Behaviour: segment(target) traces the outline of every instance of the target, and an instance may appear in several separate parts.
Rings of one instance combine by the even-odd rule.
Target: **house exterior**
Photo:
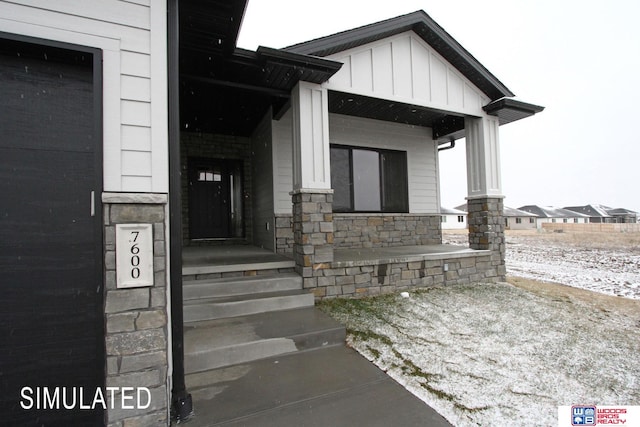
[[[589,222],[589,219],[587,215],[567,209],[559,208],[548,206],[527,205],[519,208],[519,210],[531,213],[537,217],[536,226],[538,229],[542,229],[542,224],[547,223],[567,223],[584,224]]]
[[[635,223],[639,222],[638,212],[623,208],[617,208],[613,209],[608,209],[607,211],[610,215],[614,217],[617,223]]]
[[[467,212],[459,209],[452,209],[441,207],[441,215],[442,229],[463,229],[467,228]]]
[[[601,205],[586,205],[584,206],[580,206],[566,207],[565,209],[581,213],[589,217],[589,223],[636,223],[638,220],[638,213],[624,208],[612,208]]]
[[[0,195],[2,199],[0,256],[3,272],[0,324],[5,338],[0,345],[3,419],[12,424],[45,423],[97,425],[168,425],[170,417],[191,409],[184,381],[182,249],[189,246],[251,244],[291,256],[307,290],[318,299],[333,295],[356,296],[426,284],[504,279],[504,228],[498,126],[531,116],[544,108],[512,99],[515,95],[423,11],[282,49],[260,47],[254,52],[235,48],[246,1],[202,2],[191,0],[88,0],[80,2],[0,1],[0,85],[4,94],[0,121],[5,138],[0,141]],[[442,242],[439,200],[438,146],[466,137],[470,248],[479,252],[468,259],[439,259],[430,269],[419,265],[363,266],[353,271],[334,262],[334,250],[433,244]],[[36,406],[45,390],[92,402],[90,411],[78,404],[64,411]],[[122,398],[95,400],[100,391]],[[129,396],[143,397],[131,408]]]
[[[504,211],[505,229],[510,230],[527,230],[536,229],[536,215],[523,210],[511,208],[505,206]]]
[[[614,217],[608,213],[608,209],[612,209],[601,205],[586,205],[584,206],[575,206],[565,207],[564,209],[582,214],[588,217],[588,223],[615,223],[616,221]]]

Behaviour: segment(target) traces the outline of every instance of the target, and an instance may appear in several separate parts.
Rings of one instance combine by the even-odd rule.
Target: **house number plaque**
[[[132,288],[153,286],[153,241],[152,224],[116,224],[116,266],[117,288]]]

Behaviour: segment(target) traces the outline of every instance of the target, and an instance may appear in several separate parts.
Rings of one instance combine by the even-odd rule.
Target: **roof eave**
[[[545,107],[509,98],[501,98],[490,103],[484,106],[483,109],[487,114],[499,117],[500,126],[506,124],[532,116],[543,111]]]

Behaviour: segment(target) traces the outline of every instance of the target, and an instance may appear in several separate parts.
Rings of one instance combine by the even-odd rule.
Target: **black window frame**
[[[349,206],[347,209],[336,206],[336,187],[332,181],[332,187],[334,190],[334,212],[339,213],[409,213],[409,188],[408,165],[408,156],[406,151],[402,150],[393,150],[370,147],[354,146],[339,144],[330,144],[330,151],[336,149],[348,151],[349,174],[348,172],[349,182],[347,186],[349,189]],[[379,192],[380,194],[380,210],[355,210],[355,196],[353,150],[369,151],[377,153],[378,157]],[[400,202],[396,205],[392,206],[388,206],[386,195],[388,194],[390,183],[386,180],[384,158],[385,154],[401,157],[401,166],[403,170],[397,176],[401,177],[404,188],[400,189],[394,188],[392,193],[396,196],[400,195]],[[331,176],[333,181],[335,174],[332,172]],[[333,169],[333,161],[331,166]]]

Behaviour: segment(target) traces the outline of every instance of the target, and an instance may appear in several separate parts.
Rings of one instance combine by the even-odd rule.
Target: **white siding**
[[[408,164],[409,202],[410,213],[426,213],[439,214],[437,155],[437,147],[432,138],[430,128],[404,125],[381,121],[334,114],[329,115],[329,131],[330,143],[334,144],[406,151]],[[273,121],[274,159],[276,170],[274,177],[275,213],[292,213],[291,193],[293,186],[291,161],[292,155],[291,116],[288,112],[280,121]]]
[[[343,66],[325,85],[327,89],[386,99],[460,113],[480,116],[484,114],[481,107],[489,102],[489,98],[485,95],[414,32],[410,31],[395,36],[331,55],[327,58],[343,62]]]
[[[168,192],[167,80],[166,25],[166,0],[17,0],[10,2],[0,1],[0,31],[102,49],[103,56],[103,125],[104,191],[151,192]]]
[[[292,113],[290,109],[279,121],[272,121],[273,154],[274,170],[274,209],[276,214],[292,214],[292,201],[290,193],[293,188],[293,164],[292,131]]]

